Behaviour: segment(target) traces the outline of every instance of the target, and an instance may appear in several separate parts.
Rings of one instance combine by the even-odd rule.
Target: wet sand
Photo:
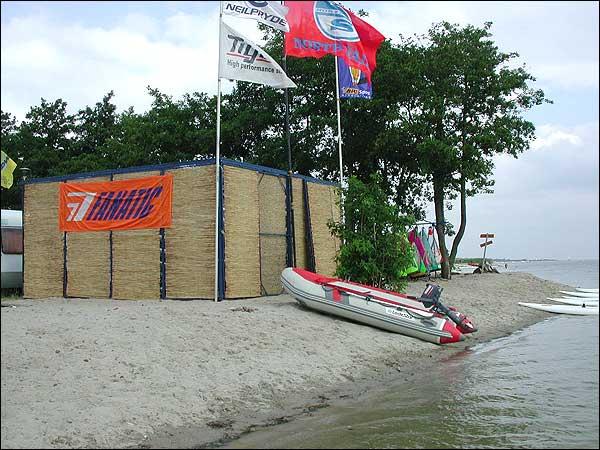
[[[544,280],[525,273],[454,275],[451,281],[432,280],[443,288],[442,303],[454,306],[472,318],[479,331],[460,343],[441,346],[311,311],[286,295],[214,303],[210,301],[132,301],[54,298],[42,300],[2,299],[1,320],[1,447],[6,448],[168,448],[215,447],[257,427],[285,422],[324,407],[338,399],[351,397],[390,377],[402,377],[408,382],[426,371],[429,365],[475,344],[503,336],[551,316],[552,314],[518,306],[519,301],[542,302],[569,286]],[[424,289],[426,280],[410,282],[406,292],[417,296]]]

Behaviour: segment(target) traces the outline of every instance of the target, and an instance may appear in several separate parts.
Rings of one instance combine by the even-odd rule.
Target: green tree
[[[170,96],[148,86],[148,92],[153,98],[150,109],[145,113],[137,114],[132,107],[115,116],[113,112],[110,116],[115,122],[101,120],[106,116],[100,113],[106,110],[105,103],[97,105],[97,110],[86,116],[92,119],[89,124],[102,139],[95,141],[94,154],[106,168],[118,168],[186,161],[214,156],[215,140],[215,114],[216,102],[215,98],[202,93],[185,94],[181,100],[175,100]]]
[[[185,94],[182,100],[174,101],[171,96],[162,93],[155,89],[148,87],[149,94],[154,98],[151,109],[142,116],[141,126],[144,132],[139,137],[139,145],[145,147],[145,151],[150,155],[153,163],[180,162],[209,156],[214,152],[215,144],[216,103],[208,95],[201,93]]]
[[[106,153],[105,147],[108,142],[120,133],[120,121],[116,112],[117,106],[110,102],[115,95],[112,90],[103,97],[102,102],[98,102],[93,109],[88,106],[78,112],[74,119],[75,123],[73,131],[75,135],[73,144],[72,157],[61,162],[60,169],[62,174],[89,172],[107,169],[111,167],[111,161]]]
[[[466,226],[466,198],[482,192],[490,192],[493,185],[493,155],[500,153],[508,153],[515,157],[528,148],[535,131],[534,125],[522,117],[523,112],[546,101],[543,91],[530,88],[528,83],[536,80],[522,67],[514,68],[510,63],[518,54],[501,52],[491,39],[491,23],[486,23],[483,28],[468,26],[463,28],[444,22],[431,26],[424,43],[411,43],[421,50],[415,53],[411,82],[416,86],[414,103],[405,118],[417,144],[417,158],[422,172],[432,184],[436,219],[436,229],[443,259],[441,276],[449,278],[450,266],[455,257]],[[445,241],[445,200],[460,195],[461,205],[461,223],[454,239],[450,256]]]
[[[412,263],[412,252],[406,236],[406,228],[414,222],[414,218],[402,215],[397,205],[391,203],[381,186],[381,176],[374,173],[366,184],[353,175],[348,180],[348,185],[344,192],[344,205],[345,221],[337,223],[330,221],[329,226],[333,234],[339,238],[342,243],[339,253],[336,257],[337,265],[336,275],[342,278],[369,285],[395,290],[402,290],[406,284],[406,277],[403,275]]]
[[[425,187],[424,178],[419,174],[414,139],[411,134],[391,125],[399,121],[399,103],[408,103],[412,92],[402,72],[407,59],[400,61],[401,52],[386,40],[378,50],[378,64],[373,76],[374,96],[372,100],[341,100],[341,110],[344,172],[347,177],[353,175],[367,182],[371,173],[381,173],[380,181],[385,192],[393,197],[403,211],[422,218],[424,204],[421,200]],[[293,170],[299,173],[334,180],[339,179],[339,169],[335,88],[335,64],[333,56],[326,56],[320,59],[287,57],[287,75],[299,86],[295,89],[289,89],[291,141]],[[282,91],[250,83],[238,82],[231,94],[224,98],[222,132],[224,153],[231,151],[255,163],[287,169],[287,150],[285,138],[284,96]],[[282,55],[283,40],[280,33],[265,31],[265,49],[271,56]]]
[[[32,176],[41,177],[64,175],[62,165],[73,157],[75,121],[73,116],[67,113],[67,104],[61,98],[49,103],[43,97],[39,106],[33,106],[26,115],[24,121],[18,126],[18,134],[17,145],[19,149],[19,155],[23,158],[23,162],[31,171]]]

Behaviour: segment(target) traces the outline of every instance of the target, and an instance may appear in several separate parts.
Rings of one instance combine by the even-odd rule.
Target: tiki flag
[[[372,99],[372,85],[363,71],[355,67],[349,67],[342,58],[337,58],[339,81],[339,94],[340,98],[349,98]]]
[[[234,16],[244,18],[253,19],[279,30],[289,32],[289,26],[285,17],[289,9],[282,5],[277,1],[223,1],[223,13]]]
[[[296,84],[288,78],[282,68],[265,52],[257,45],[222,21],[221,26],[219,68],[219,77],[234,80],[246,81],[270,86],[276,88],[295,88]]]
[[[285,34],[285,54],[289,56],[320,58],[328,54],[337,56],[345,61],[348,66],[356,67],[362,71],[369,80],[376,66],[376,52],[385,38],[380,32],[347,9],[333,2],[327,1],[286,1],[285,5],[289,8],[286,18],[290,27],[290,32]]]

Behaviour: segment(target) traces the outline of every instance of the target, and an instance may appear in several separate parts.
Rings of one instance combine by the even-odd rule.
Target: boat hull
[[[437,344],[441,344],[462,341],[465,337],[451,320],[427,309],[418,300],[381,290],[371,290],[369,286],[347,283],[342,280],[321,278],[328,283],[321,281],[310,272],[294,268],[285,268],[280,276],[284,290],[301,304],[311,309],[352,320],[392,332],[401,334]],[[356,293],[348,292],[353,289]]]

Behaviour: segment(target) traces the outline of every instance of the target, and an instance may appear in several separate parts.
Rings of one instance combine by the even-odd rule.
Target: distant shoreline
[[[491,261],[492,263],[497,262],[533,262],[556,261],[568,262],[573,261],[598,261],[600,258],[587,258],[575,259],[576,258],[567,259],[539,258],[533,259],[522,258],[518,259],[496,258],[490,258],[486,257],[486,261]],[[482,258],[481,257],[467,258],[461,258],[457,257],[455,262],[460,263],[481,262]]]
[[[497,263],[520,262],[531,262],[554,261],[561,261],[557,259],[516,259],[494,258],[487,258],[486,256],[486,261],[491,264]],[[455,261],[456,264],[465,264],[474,263],[481,264],[483,257],[469,258],[461,258],[457,257]]]

